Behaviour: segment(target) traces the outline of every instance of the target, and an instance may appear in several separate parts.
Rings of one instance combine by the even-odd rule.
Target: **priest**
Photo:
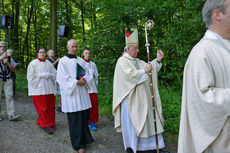
[[[89,109],[91,108],[91,104],[88,92],[88,86],[87,82],[90,82],[92,79],[92,75],[89,71],[87,66],[85,62],[82,58],[76,56],[77,50],[77,43],[75,39],[70,39],[67,44],[67,48],[68,52],[66,56],[62,57],[59,62],[57,72],[57,82],[59,83],[62,100],[62,112],[67,113],[71,142],[74,149],[79,153],[85,153],[86,144],[92,143],[93,141],[88,125],[89,113],[90,113]]]
[[[230,144],[229,146],[230,134],[229,130],[230,128],[230,72],[230,0],[207,0],[203,7],[202,15],[207,28],[207,30],[204,36],[192,50],[187,60],[184,70],[183,86],[182,103],[179,136],[178,149],[178,153],[230,153]]]
[[[163,120],[161,104],[160,97],[158,92],[157,79],[157,74],[161,67],[162,66],[161,61],[164,55],[162,51],[158,50],[157,54],[157,58],[148,64],[141,60],[137,58],[139,50],[138,45],[138,33],[136,29],[131,35],[127,30],[125,36],[126,40],[126,44],[125,51],[122,55],[117,61],[115,70],[114,74],[113,95],[113,114],[115,118],[115,127],[117,130],[122,132],[124,147],[126,151],[131,153],[139,151],[145,151],[156,152],[156,139],[155,135],[157,134],[159,143],[160,153],[169,153],[160,149],[165,147],[163,136],[160,134],[164,131],[163,128]],[[155,133],[153,118],[152,102],[149,81],[150,83],[148,73],[152,72],[153,85],[154,89],[154,98],[156,105],[156,109],[157,133]]]

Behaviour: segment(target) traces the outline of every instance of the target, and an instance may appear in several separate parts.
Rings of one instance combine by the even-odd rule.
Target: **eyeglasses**
[[[6,46],[0,46],[0,48],[6,48]]]

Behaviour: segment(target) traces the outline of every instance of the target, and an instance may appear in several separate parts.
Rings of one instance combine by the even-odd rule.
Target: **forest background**
[[[125,29],[133,30],[133,28],[137,28],[139,32],[139,53],[138,57],[143,60],[147,60],[146,53],[144,27],[146,22],[150,19],[155,22],[154,28],[149,32],[149,36],[151,59],[156,58],[156,53],[157,49],[162,49],[164,53],[163,67],[159,73],[159,86],[163,109],[163,113],[165,120],[165,135],[171,136],[175,142],[177,133],[178,135],[179,125],[181,99],[182,91],[183,69],[187,58],[192,48],[202,37],[206,29],[202,19],[201,11],[205,0],[107,0],[0,0],[0,15],[7,15],[13,17],[14,21],[14,25],[12,30],[8,31],[0,29],[0,40],[6,40],[8,43],[8,47],[14,50],[13,59],[20,63],[17,69],[17,92],[27,94],[26,69],[30,61],[36,58],[36,49],[41,46],[50,49],[54,49],[57,54],[56,58],[64,56],[67,53],[66,46],[67,41],[72,38],[76,39],[78,43],[78,56],[82,56],[82,49],[88,46],[91,50],[92,54],[91,60],[96,63],[99,73],[99,108],[100,114],[111,114],[112,108],[112,99],[113,75],[116,62],[123,52],[125,44]],[[57,33],[59,25],[67,25],[70,30],[67,38],[57,36]]]

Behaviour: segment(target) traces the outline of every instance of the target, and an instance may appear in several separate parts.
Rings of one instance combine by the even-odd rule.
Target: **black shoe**
[[[126,152],[129,153],[134,153],[132,149],[131,148],[127,148]]]
[[[159,149],[159,153],[171,153],[169,151],[165,151],[161,149]],[[149,153],[157,153],[157,150],[150,150]]]
[[[52,134],[54,132],[54,128],[50,127],[43,127],[45,128],[41,128],[43,129],[45,133]]]
[[[56,109],[58,112],[62,112],[61,106],[57,106],[59,107],[56,107]]]

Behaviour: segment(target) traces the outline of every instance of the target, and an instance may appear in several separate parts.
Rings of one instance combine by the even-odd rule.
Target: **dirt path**
[[[15,122],[6,120],[5,102],[2,106],[3,108],[3,114],[4,120],[0,124],[0,153],[58,153],[72,153],[77,152],[73,150],[70,142],[69,133],[66,115],[63,113],[56,113],[56,126],[54,134],[50,135],[44,133],[42,129],[38,127],[36,122],[37,114],[33,105],[31,98],[25,98],[22,96],[18,96],[17,100],[15,100],[15,106],[17,111],[21,116],[21,120]],[[115,132],[113,125],[113,121],[111,120],[111,116],[101,116],[99,124],[97,126],[99,131],[95,132],[91,132],[94,140],[94,143],[90,145],[86,148],[87,153],[125,153],[123,146],[122,138],[120,133]],[[176,149],[175,145],[166,144],[168,150],[172,153],[176,153]]]

